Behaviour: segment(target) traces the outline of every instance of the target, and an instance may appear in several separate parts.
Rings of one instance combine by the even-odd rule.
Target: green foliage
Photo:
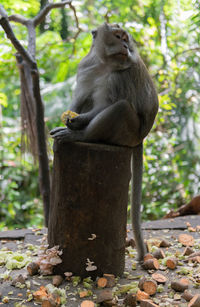
[[[200,191],[199,175],[200,165],[199,151],[200,103],[199,87],[200,83],[200,49],[199,42],[200,10],[199,1],[193,0],[168,1],[164,0],[112,0],[86,0],[74,2],[82,31],[74,41],[77,31],[75,19],[70,8],[52,10],[45,22],[44,31],[37,27],[37,60],[40,71],[41,81],[41,91],[45,106],[45,114],[48,130],[60,124],[60,116],[62,112],[68,109],[75,84],[75,77],[77,66],[81,59],[89,50],[91,43],[90,31],[103,22],[118,23],[130,31],[136,41],[139,51],[153,78],[158,90],[160,105],[159,113],[152,131],[145,141],[143,196],[143,219],[159,218],[172,208],[176,208],[190,199]],[[41,224],[41,204],[39,199],[38,182],[38,171],[29,155],[21,156],[20,151],[20,133],[19,129],[20,103],[20,86],[19,75],[14,56],[15,51],[5,36],[4,32],[0,29],[0,107],[3,113],[3,120],[0,124],[2,141],[0,161],[1,165],[1,186],[2,190],[0,216],[0,227],[28,226]],[[2,0],[1,3],[9,14],[20,14],[28,18],[34,17],[40,9],[40,0],[21,1]],[[14,31],[25,47],[27,44],[27,28],[12,22]],[[52,156],[50,151],[50,161]]]
[[[1,191],[0,200],[1,198],[0,214],[0,228],[5,227],[11,228],[18,227],[42,226],[43,220],[42,205],[39,196],[38,184],[37,183],[38,171],[37,167],[33,167],[33,162],[31,156],[26,154],[26,158],[21,155],[20,140],[20,133],[19,129],[15,129],[8,127],[2,130],[3,140],[0,149]]]

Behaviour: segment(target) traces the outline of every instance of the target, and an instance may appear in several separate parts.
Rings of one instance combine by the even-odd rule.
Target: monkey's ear
[[[93,38],[94,39],[97,35],[97,30],[93,30],[91,31]]]

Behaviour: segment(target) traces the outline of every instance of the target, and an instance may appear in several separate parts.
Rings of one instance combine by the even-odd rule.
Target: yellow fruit
[[[79,114],[75,112],[68,110],[64,112],[63,112],[61,116],[61,120],[65,125],[67,120],[68,118],[69,120],[78,116]]]

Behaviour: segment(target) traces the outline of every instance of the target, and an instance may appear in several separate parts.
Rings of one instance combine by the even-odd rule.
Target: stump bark
[[[93,278],[108,273],[119,276],[124,272],[125,256],[125,247],[127,216],[128,190],[131,176],[130,167],[130,163],[132,150],[126,147],[110,146],[102,144],[74,143],[58,144],[55,140],[54,145],[54,158],[50,214],[49,218],[48,239],[50,247],[57,245],[63,250],[62,259],[62,263],[55,267],[55,274],[62,274],[65,272],[71,272],[82,277],[89,276]],[[89,267],[88,262],[93,262],[97,270],[88,271]]]

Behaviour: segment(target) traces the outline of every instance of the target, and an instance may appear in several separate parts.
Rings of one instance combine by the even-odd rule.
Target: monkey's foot
[[[51,129],[50,135],[60,143],[65,143],[69,142],[82,141],[83,135],[81,131],[73,131],[67,128],[58,127],[52,130]]]
[[[50,131],[50,134],[53,138],[55,134],[62,131],[68,129],[66,128],[61,127],[57,127],[55,128]]]
[[[72,141],[71,138],[71,134],[69,129],[67,128],[58,127],[56,128],[52,130],[51,129],[50,135],[60,143],[63,143]]]

